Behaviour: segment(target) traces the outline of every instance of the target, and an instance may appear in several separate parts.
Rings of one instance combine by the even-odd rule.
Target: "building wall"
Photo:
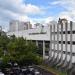
[[[12,20],[9,24],[9,32],[18,31],[19,23],[19,21],[17,20]]]
[[[0,31],[2,31],[2,26],[0,26]]]
[[[55,41],[54,38],[54,31],[53,27],[54,27],[52,24],[52,48],[50,49],[54,50],[53,52],[52,50],[52,54],[53,56],[55,50],[56,53],[55,52],[55,56],[57,56],[58,47],[59,49],[59,60],[61,57],[61,52],[62,50],[63,57],[62,61],[63,59],[64,61],[66,56],[68,58],[66,59],[68,63],[69,62],[71,58],[72,60],[72,63],[75,63],[75,23],[72,23],[71,27],[72,25],[72,46],[71,48],[71,43],[70,45],[71,41],[70,38],[71,40],[70,34],[71,36],[70,31],[71,33],[70,24],[71,23],[68,23],[67,28],[67,36],[66,35],[66,31],[65,33],[66,29],[65,26],[66,28],[65,22],[63,22],[63,30],[60,24],[59,25],[59,35],[57,35],[57,24],[55,27]],[[57,36],[59,37],[58,41],[59,39],[59,47],[57,45]],[[63,34],[61,37],[61,29],[64,31],[62,32]],[[63,38],[63,43],[61,46],[62,36]],[[67,38],[67,46],[66,45],[66,36]],[[54,42],[55,44],[55,49],[54,46]],[[67,52],[66,50],[66,46],[67,48]],[[71,51],[72,49],[72,53],[71,55]],[[72,58],[71,57],[72,54]],[[67,53],[67,54],[66,55],[66,53]]]
[[[51,42],[50,33],[51,33],[50,30],[50,26],[45,26],[47,27],[43,27],[43,31],[41,33],[42,28],[41,27],[39,28],[24,30],[20,31],[8,32],[7,35],[13,35],[13,34],[17,36],[18,37],[22,37],[22,36],[28,40],[39,40],[44,41],[42,40],[49,41]],[[65,40],[66,42],[65,35],[66,37],[65,32],[65,23],[63,23],[63,35],[61,38],[61,29],[62,29],[60,24],[59,26],[59,40],[58,38],[59,42],[59,52],[60,50],[59,55],[59,60],[61,57],[61,51],[63,46],[63,60],[64,60],[66,56],[65,51],[66,53],[66,47]],[[74,26],[75,23],[73,23],[72,26],[72,33],[73,31],[72,36],[73,36],[72,39],[72,43],[73,41],[72,46],[72,63],[75,63],[75,24]],[[68,23],[67,32],[68,33],[67,36],[67,43],[68,41],[67,46],[67,54],[68,52],[67,57],[67,61],[71,60],[70,59],[70,52],[71,54],[70,45],[70,23]],[[54,39],[53,33],[54,33],[53,25],[51,23],[52,27],[52,39],[54,43],[55,42],[55,58],[57,55],[58,48],[57,45],[57,26],[58,24],[55,25],[55,41]],[[63,44],[61,48],[61,42],[63,36]],[[53,42],[52,44],[52,51],[54,48],[54,44]],[[53,50],[52,53],[52,57],[54,53],[54,52]]]
[[[31,29],[32,27],[33,26],[29,23],[31,22],[24,22],[16,20],[12,20],[9,25],[9,32],[21,31],[24,30]]]
[[[13,35],[13,34],[17,36],[15,37],[22,37],[22,36],[28,40],[50,40],[50,27],[44,27],[43,32],[41,32],[41,28],[38,28],[25,30],[12,32],[8,32],[7,35]]]

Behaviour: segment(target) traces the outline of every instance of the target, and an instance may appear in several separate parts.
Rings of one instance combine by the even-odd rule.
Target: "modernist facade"
[[[25,30],[19,31],[8,32],[7,35],[9,36],[14,34],[16,37],[22,37],[22,36],[28,40],[32,40],[32,41],[36,42],[36,44],[38,47],[40,44],[43,50],[43,57],[44,59],[48,58],[48,60],[52,66],[53,65],[59,66],[63,68],[70,69],[75,65],[75,24],[74,26],[75,22],[74,24],[71,20],[69,23],[66,19],[59,19],[58,23],[54,24],[51,23],[49,26],[41,27],[36,28],[32,29]],[[46,48],[48,52],[47,57],[46,56]]]

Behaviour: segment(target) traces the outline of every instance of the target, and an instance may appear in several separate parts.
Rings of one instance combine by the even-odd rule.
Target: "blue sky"
[[[49,4],[58,0],[25,0],[24,2],[27,4],[31,4],[35,5],[39,7],[43,10],[44,10],[44,12],[46,13],[42,14],[33,15],[35,14],[28,15],[35,18],[37,18],[35,17],[40,18],[52,16],[56,16],[61,12],[65,10],[64,8],[58,5],[57,6],[53,5],[55,6],[52,5],[52,6]]]
[[[62,18],[68,18],[66,19],[75,21],[75,0],[65,0],[67,1],[63,0],[0,0],[0,24],[3,28],[6,32],[7,31],[9,26],[9,22],[14,19],[14,20],[29,21],[33,24],[37,22],[46,23],[47,23],[53,20],[57,21],[59,17]]]

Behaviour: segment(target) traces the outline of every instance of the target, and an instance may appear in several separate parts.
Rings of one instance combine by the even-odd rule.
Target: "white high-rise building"
[[[2,26],[0,26],[0,31],[2,31]]]
[[[9,25],[9,32],[21,31],[24,30],[31,29],[32,27],[33,26],[29,23],[31,22],[24,22],[17,20],[12,20]]]

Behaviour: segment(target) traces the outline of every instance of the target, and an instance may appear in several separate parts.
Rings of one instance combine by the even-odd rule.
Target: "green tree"
[[[28,41],[22,37],[18,37],[18,38],[13,35],[14,36],[8,37],[5,35],[1,36],[0,37],[0,57],[4,58],[2,59],[4,64],[3,65],[8,63],[10,60],[11,59],[13,61],[17,62],[22,65],[31,64],[29,63],[33,64],[37,64],[40,63],[40,59],[41,60],[39,56],[37,54],[37,48],[35,44],[31,41]],[[4,53],[5,49],[7,53],[4,55]]]
[[[2,48],[0,48],[0,59],[2,57],[4,53]]]
[[[0,37],[0,47],[4,49],[2,50],[6,50],[7,48],[7,43],[9,43],[9,38],[5,35],[1,36]]]

